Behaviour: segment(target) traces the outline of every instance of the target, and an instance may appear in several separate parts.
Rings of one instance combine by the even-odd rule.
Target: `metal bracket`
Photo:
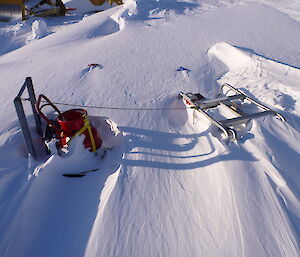
[[[37,133],[41,135],[42,135],[41,122],[40,118],[35,108],[36,100],[36,98],[32,81],[31,77],[27,77],[24,83],[17,96],[15,97],[14,102],[15,107],[18,117],[27,149],[29,154],[30,154],[35,158],[37,157],[36,150],[35,150],[31,134],[29,128],[25,113],[22,102],[22,98],[21,97],[26,88],[27,88],[29,96],[29,100],[31,104],[32,110],[34,116],[36,127]]]

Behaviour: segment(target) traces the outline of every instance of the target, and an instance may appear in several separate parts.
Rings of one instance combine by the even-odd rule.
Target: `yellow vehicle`
[[[26,20],[26,16],[30,15],[42,17],[49,16],[64,15],[68,11],[65,6],[62,0],[42,0],[32,7],[28,7],[25,3],[28,0],[0,0],[0,19],[3,14],[7,16],[13,16],[12,11],[16,12],[20,12],[22,16],[22,20]],[[115,4],[119,5],[122,4],[122,0],[85,0],[96,6],[99,6],[107,2],[111,5]]]
[[[8,8],[3,6],[5,5],[14,5],[18,7],[19,5],[21,12],[23,21],[25,18],[26,20],[25,7],[24,0],[0,0],[0,11],[1,9],[0,15],[2,11],[3,12]]]

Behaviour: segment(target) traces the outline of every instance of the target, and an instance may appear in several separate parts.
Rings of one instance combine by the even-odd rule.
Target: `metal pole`
[[[35,120],[37,132],[38,134],[42,135],[41,122],[40,117],[37,112],[35,106],[36,102],[36,98],[32,81],[31,77],[27,77],[25,81],[26,86],[27,86],[29,97],[29,98],[31,105],[32,109]]]
[[[15,107],[19,120],[23,135],[26,145],[28,152],[35,158],[37,157],[35,149],[33,143],[29,128],[27,122],[24,110],[22,104],[21,99],[18,95],[14,100],[14,103]]]
[[[26,87],[26,79],[25,81],[17,96],[17,97],[21,97],[21,96],[23,93]]]

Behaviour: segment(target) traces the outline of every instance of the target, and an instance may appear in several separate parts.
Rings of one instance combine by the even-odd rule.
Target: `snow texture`
[[[300,157],[300,90],[299,86],[300,74],[300,8],[298,0],[238,0],[187,0],[183,1],[155,0],[125,1],[123,5],[95,7],[87,1],[66,1],[67,7],[76,7],[77,11],[69,11],[65,17],[31,18],[23,22],[18,18],[0,24],[0,82],[2,110],[0,114],[0,252],[2,257],[130,257],[175,256],[250,257],[254,256],[295,257],[300,256],[300,177],[299,173]],[[28,100],[23,102],[34,144],[38,153],[37,160],[28,155],[13,103],[15,97],[28,76],[32,77],[36,94],[44,94],[57,103],[64,103],[77,106],[56,105],[62,111],[85,105],[92,124],[98,131],[104,143],[96,155],[83,148],[83,137],[78,137],[71,142],[68,154],[60,156],[53,152],[49,157],[45,153],[41,138],[35,131],[34,120]],[[202,116],[196,116],[177,96],[180,91],[199,93],[211,99],[216,97],[222,83],[229,83],[253,98],[269,106],[283,115],[287,122],[268,116],[253,120],[242,130],[238,141],[231,142],[221,139],[219,131]],[[66,178],[62,174],[95,170],[79,178]],[[211,110],[212,116],[221,117],[223,111]],[[54,116],[50,107],[46,114]]]

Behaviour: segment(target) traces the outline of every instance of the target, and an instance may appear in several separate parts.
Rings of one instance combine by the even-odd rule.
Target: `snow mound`
[[[295,67],[274,61],[253,53],[248,53],[230,45],[222,42],[217,44],[210,48],[209,53],[225,64],[229,70],[219,80],[219,84],[228,83],[241,88],[249,95],[279,109],[286,118],[288,123],[281,124],[274,120],[271,124],[269,119],[264,120],[268,122],[255,121],[253,129],[261,131],[264,136],[266,141],[270,141],[271,133],[277,140],[289,142],[288,146],[280,148],[283,152],[292,152],[297,148],[294,142],[300,141],[297,122],[299,118],[300,106],[300,92],[297,86],[300,78],[300,70]],[[276,169],[280,168],[278,162],[272,159],[273,166],[266,167],[266,173],[276,185],[288,208],[299,218],[300,216],[300,202],[294,194],[292,190],[287,183],[288,178],[279,173]],[[297,176],[292,171],[297,169],[297,163],[295,166],[287,163],[283,164],[284,160],[277,154],[277,158],[280,158],[282,162],[280,166],[290,166],[288,170],[291,177]],[[273,147],[269,145],[270,149],[265,151],[271,152],[280,150],[276,147]],[[260,145],[261,141],[259,139],[260,150],[268,147]],[[274,158],[275,154],[267,153]],[[295,139],[288,139],[288,135]],[[268,126],[274,126],[271,130]],[[251,148],[256,148],[251,144]],[[267,132],[269,128],[271,132]]]
[[[290,111],[286,116],[291,116],[290,112],[295,114],[300,112],[300,91],[298,86],[298,82],[300,79],[300,71],[298,68],[269,59],[255,53],[243,50],[237,47],[232,46],[226,43],[222,42],[211,47],[208,52],[209,56],[213,56],[223,63],[228,67],[229,71],[224,73],[218,83],[229,83],[236,87],[240,87],[245,89],[246,93],[250,94],[250,96],[254,96],[261,101],[264,102],[281,110]]]
[[[2,228],[6,231],[7,237],[0,243],[6,245],[6,250],[16,256],[23,256],[32,255],[39,256],[50,255],[54,256],[57,248],[66,248],[60,252],[61,256],[66,256],[70,254],[73,256],[83,255],[92,225],[96,216],[99,200],[98,196],[101,191],[105,192],[111,190],[114,186],[113,182],[109,183],[106,181],[113,181],[118,176],[119,170],[123,156],[124,146],[123,135],[114,122],[106,118],[92,116],[90,119],[99,132],[103,141],[103,147],[109,148],[104,156],[100,148],[98,157],[93,153],[86,150],[83,146],[83,137],[76,137],[70,146],[70,152],[64,156],[52,155],[45,161],[39,162],[33,160],[29,163],[27,183],[23,184],[22,189],[25,193],[19,196],[18,200],[20,204],[18,210],[7,209],[7,213],[14,217],[14,224],[8,224]],[[14,248],[9,235],[18,229],[18,233],[14,237],[14,244],[23,245],[28,245],[33,244],[41,246],[36,248],[33,254],[32,249],[24,250],[23,247]],[[48,233],[53,234],[56,247],[52,251],[45,253],[43,249],[48,244]],[[93,170],[83,178],[66,178],[62,176],[65,173],[79,173],[88,170]],[[67,237],[61,241],[61,236],[70,234],[78,235],[74,246],[74,237]],[[33,207],[47,202],[48,207],[41,209]],[[63,225],[71,218],[73,225],[67,228]],[[105,202],[105,196],[101,196],[100,203]],[[45,222],[48,224],[46,228],[40,225]],[[27,234],[28,228],[32,233],[32,237]],[[33,236],[37,234],[41,234],[37,239]],[[47,233],[41,233],[45,229],[49,232]],[[21,222],[25,219],[26,223]],[[68,210],[63,210],[67,207]]]
[[[226,64],[229,69],[234,69],[239,68],[243,66],[248,65],[251,61],[252,60],[250,55],[245,52],[230,45],[225,42],[220,42],[222,43],[218,43],[209,49],[208,54],[209,55],[213,55],[216,57],[225,64]]]
[[[32,24],[32,38],[34,39],[38,39],[43,37],[47,35],[48,31],[46,22],[42,20],[35,20]]]

